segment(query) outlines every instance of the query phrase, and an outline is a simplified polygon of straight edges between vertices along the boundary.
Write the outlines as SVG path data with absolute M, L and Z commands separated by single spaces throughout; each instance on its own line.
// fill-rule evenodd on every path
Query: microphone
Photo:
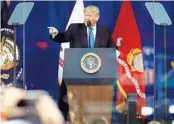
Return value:
M 87 27 L 91 27 L 91 21 L 89 19 L 87 22 Z
M 88 30 L 88 36 L 89 34 L 88 39 L 88 48 L 91 48 L 90 43 L 90 30 Z M 91 28 L 91 21 L 89 20 L 87 20 L 87 27 L 90 28 Z

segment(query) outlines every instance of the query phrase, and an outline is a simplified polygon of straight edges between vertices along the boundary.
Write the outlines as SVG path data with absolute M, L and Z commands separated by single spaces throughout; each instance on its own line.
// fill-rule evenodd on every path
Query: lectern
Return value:
M 113 87 L 117 78 L 116 57 L 116 49 L 112 48 L 72 48 L 70 49 L 65 49 L 64 65 L 64 69 L 63 78 L 66 84 L 67 84 L 68 96 L 68 102 L 70 109 L 69 113 L 70 115 L 70 120 L 71 124 L 94 124 L 92 123 L 110 124 L 111 122 L 112 109 L 113 99 Z

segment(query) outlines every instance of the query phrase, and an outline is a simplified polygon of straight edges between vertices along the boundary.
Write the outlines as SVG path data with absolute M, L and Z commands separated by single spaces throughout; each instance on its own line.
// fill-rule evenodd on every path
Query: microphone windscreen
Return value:
M 91 27 L 91 21 L 89 19 L 87 22 L 87 26 L 90 27 Z

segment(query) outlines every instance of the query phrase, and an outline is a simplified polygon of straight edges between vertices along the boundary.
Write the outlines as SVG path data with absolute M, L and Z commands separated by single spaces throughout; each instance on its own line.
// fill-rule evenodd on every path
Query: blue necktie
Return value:
M 94 41 L 95 43 L 94 38 L 93 29 L 91 28 L 89 28 L 89 39 L 91 48 L 94 48 Z

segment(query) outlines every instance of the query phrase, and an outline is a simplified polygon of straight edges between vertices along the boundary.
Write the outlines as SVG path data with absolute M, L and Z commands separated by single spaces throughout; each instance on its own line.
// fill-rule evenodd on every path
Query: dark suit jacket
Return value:
M 60 43 L 66 42 L 70 42 L 70 48 L 88 48 L 87 28 L 84 23 L 79 23 L 77 24 L 71 24 L 66 32 L 59 32 L 58 34 L 53 40 Z M 115 47 L 116 49 L 116 46 L 112 40 L 112 38 L 110 32 L 106 29 L 97 25 L 96 34 L 95 43 L 94 47 L 97 48 L 104 48 Z

